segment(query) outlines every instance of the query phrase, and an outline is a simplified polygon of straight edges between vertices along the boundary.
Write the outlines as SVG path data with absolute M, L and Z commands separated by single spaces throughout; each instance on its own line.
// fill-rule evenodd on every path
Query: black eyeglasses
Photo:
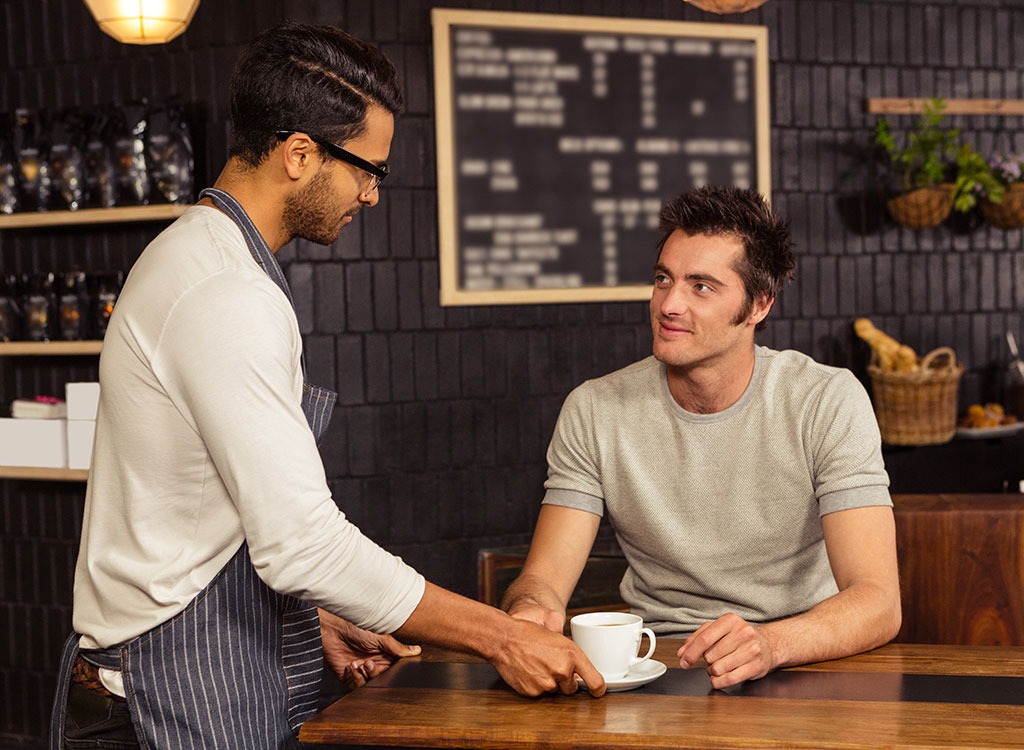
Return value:
M 360 157 L 332 142 L 309 133 L 305 133 L 311 140 L 321 146 L 334 158 L 352 165 L 372 176 L 371 182 L 365 192 L 370 193 L 377 189 L 390 172 L 387 164 L 377 165 Z M 283 141 L 291 135 L 304 132 L 293 130 L 281 130 L 276 132 L 277 138 Z

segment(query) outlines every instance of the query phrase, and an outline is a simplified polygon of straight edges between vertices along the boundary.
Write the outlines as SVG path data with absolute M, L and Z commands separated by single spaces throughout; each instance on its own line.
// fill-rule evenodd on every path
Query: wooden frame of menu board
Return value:
M 768 69 L 767 28 L 756 26 L 433 8 L 432 15 L 434 50 L 441 305 L 467 305 L 648 300 L 659 235 L 657 221 L 663 200 L 704 183 L 754 188 L 770 200 Z

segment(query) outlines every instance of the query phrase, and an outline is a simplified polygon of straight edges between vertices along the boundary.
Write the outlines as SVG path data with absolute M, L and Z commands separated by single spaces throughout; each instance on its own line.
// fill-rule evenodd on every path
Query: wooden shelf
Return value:
M 175 219 L 187 210 L 188 205 L 162 204 L 161 205 L 68 211 L 31 212 L 0 215 L 0 230 L 29 228 L 70 226 L 92 224 L 105 224 L 165 221 Z M 0 342 L 0 356 L 88 356 L 100 354 L 103 341 L 93 341 Z M 89 475 L 88 470 L 8 466 L 0 466 L 0 479 L 73 482 L 85 482 Z
M 0 479 L 19 479 L 75 482 L 88 480 L 89 471 L 82 469 L 66 469 L 31 467 L 18 467 L 0 466 Z
M 19 342 L 0 342 L 0 356 L 50 356 L 95 355 L 100 353 L 103 341 L 75 341 L 29 342 L 17 341 Z M 0 466 L 0 479 L 14 479 L 73 482 L 86 481 L 88 477 L 88 470 L 33 467 Z
M 102 346 L 102 341 L 53 341 L 43 342 L 16 341 L 12 342 L 0 342 L 0 356 L 59 356 L 96 355 L 100 353 Z
M 1024 99 L 944 99 L 943 113 L 947 115 L 1008 115 L 1019 116 L 1024 115 Z M 909 115 L 922 113 L 926 104 L 930 102 L 931 98 L 869 98 L 867 110 L 869 114 Z
M 0 215 L 0 230 L 7 229 L 96 224 L 123 223 L 153 221 L 162 221 L 177 218 L 190 206 L 178 204 L 161 204 L 159 205 L 85 209 L 74 211 L 57 211 L 17 213 L 6 215 Z

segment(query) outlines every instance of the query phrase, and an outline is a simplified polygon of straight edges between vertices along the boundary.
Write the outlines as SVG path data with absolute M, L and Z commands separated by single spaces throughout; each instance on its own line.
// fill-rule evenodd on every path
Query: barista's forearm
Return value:
M 418 643 L 426 643 L 476 655 L 491 660 L 516 628 L 516 624 L 505 612 L 451 592 L 427 582 L 422 599 L 411 615 L 396 633 L 399 637 Z
M 492 664 L 506 683 L 523 695 L 535 696 L 556 690 L 568 694 L 578 690 L 575 675 L 579 675 L 590 688 L 591 695 L 600 696 L 604 691 L 604 684 L 600 674 L 572 641 L 534 622 L 514 618 L 498 609 L 466 598 L 427 583 L 424 593 L 417 607 L 397 632 L 400 637 L 478 655 Z

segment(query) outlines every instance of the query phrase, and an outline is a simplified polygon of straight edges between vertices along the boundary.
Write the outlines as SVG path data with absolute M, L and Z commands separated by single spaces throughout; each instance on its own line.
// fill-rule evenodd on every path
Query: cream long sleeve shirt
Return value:
M 303 598 L 375 632 L 392 632 L 403 624 L 423 596 L 424 580 L 417 572 L 364 536 L 336 507 L 315 442 L 302 411 L 301 338 L 295 315 L 285 295 L 255 263 L 235 223 L 214 208 L 194 206 L 147 247 L 129 275 L 108 328 L 100 361 L 101 396 L 74 593 L 74 626 L 84 648 L 112 646 L 146 632 L 183 610 L 246 541 L 258 575 L 275 591 Z

